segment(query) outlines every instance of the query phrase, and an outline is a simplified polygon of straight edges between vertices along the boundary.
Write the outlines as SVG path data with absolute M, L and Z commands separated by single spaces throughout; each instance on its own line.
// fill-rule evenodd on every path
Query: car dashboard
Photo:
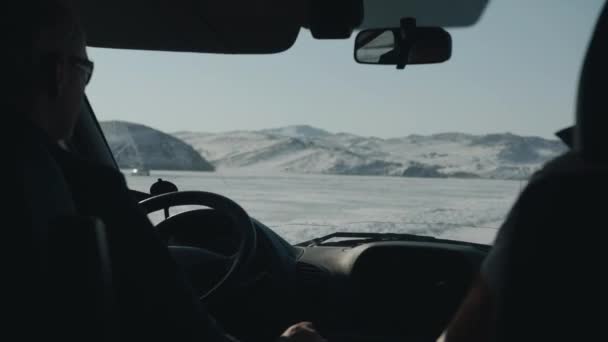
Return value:
M 308 313 L 326 334 L 336 341 L 387 341 L 396 339 L 419 341 L 436 340 L 454 313 L 470 286 L 488 249 L 471 245 L 453 244 L 445 242 L 391 241 L 366 243 L 352 247 L 321 246 L 305 248 L 297 263 L 298 284 L 307 307 Z
M 420 238 L 416 241 L 392 241 L 350 240 L 337 243 L 317 243 L 293 246 L 259 221 L 253 220 L 258 234 L 256 255 L 243 282 L 223 296 L 209 299 L 208 304 L 210 311 L 227 331 L 244 340 L 272 340 L 289 325 L 302 321 L 312 321 L 323 335 L 332 341 L 434 341 L 442 332 L 464 297 L 490 247 L 453 241 Z

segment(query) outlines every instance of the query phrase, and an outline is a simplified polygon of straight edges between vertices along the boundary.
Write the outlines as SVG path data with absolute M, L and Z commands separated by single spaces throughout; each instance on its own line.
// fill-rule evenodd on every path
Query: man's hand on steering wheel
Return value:
M 327 340 L 320 335 L 313 327 L 312 323 L 308 322 L 302 322 L 288 328 L 281 336 L 277 342 L 327 342 Z

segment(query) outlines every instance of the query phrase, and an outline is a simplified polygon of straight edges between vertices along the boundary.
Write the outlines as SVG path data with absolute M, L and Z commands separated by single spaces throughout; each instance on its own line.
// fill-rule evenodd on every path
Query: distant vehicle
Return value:
M 150 172 L 148 169 L 142 168 L 135 168 L 131 170 L 130 175 L 133 176 L 150 176 Z

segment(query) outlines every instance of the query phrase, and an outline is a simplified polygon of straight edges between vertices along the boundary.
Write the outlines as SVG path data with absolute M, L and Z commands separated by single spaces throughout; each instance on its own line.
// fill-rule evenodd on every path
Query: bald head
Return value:
M 84 43 L 85 39 L 83 30 L 80 23 L 71 10 L 57 2 L 50 0 L 41 13 L 39 8 L 37 15 L 41 21 L 34 25 L 34 30 L 33 43 L 32 47 L 35 54 L 71 52 L 80 48 Z
M 8 58 L 8 65 L 15 73 L 18 78 L 23 79 L 24 73 L 36 67 L 47 54 L 70 52 L 84 44 L 84 34 L 79 22 L 71 10 L 58 0 L 22 0 L 20 1 L 10 1 L 2 10 L 2 21 L 7 27 L 1 31 L 3 41 L 8 42 L 7 55 L 3 58 Z
M 21 113 L 46 131 L 54 140 L 67 139 L 71 134 L 84 92 L 85 80 L 91 75 L 84 75 L 81 66 L 76 61 L 87 61 L 85 35 L 78 19 L 70 9 L 59 0 L 21 0 L 9 2 L 2 11 L 4 25 L 9 25 L 1 33 L 8 48 L 2 65 L 7 67 L 7 81 L 11 83 L 10 92 L 4 94 L 4 101 L 13 111 Z

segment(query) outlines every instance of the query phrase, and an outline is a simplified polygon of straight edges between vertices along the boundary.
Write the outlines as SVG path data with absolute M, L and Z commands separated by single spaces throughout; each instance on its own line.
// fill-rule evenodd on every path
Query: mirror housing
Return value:
M 310 29 L 312 36 L 316 39 L 349 39 L 355 28 L 361 25 L 364 14 L 364 9 L 363 0 L 307 0 L 307 20 L 303 27 Z
M 372 29 L 360 31 L 356 38 L 354 56 L 356 61 L 361 64 L 392 65 L 396 65 L 398 69 L 403 69 L 406 65 L 442 63 L 450 59 L 452 54 L 452 42 L 451 35 L 441 27 L 416 27 L 414 19 L 403 19 L 401 28 L 390 28 Z

